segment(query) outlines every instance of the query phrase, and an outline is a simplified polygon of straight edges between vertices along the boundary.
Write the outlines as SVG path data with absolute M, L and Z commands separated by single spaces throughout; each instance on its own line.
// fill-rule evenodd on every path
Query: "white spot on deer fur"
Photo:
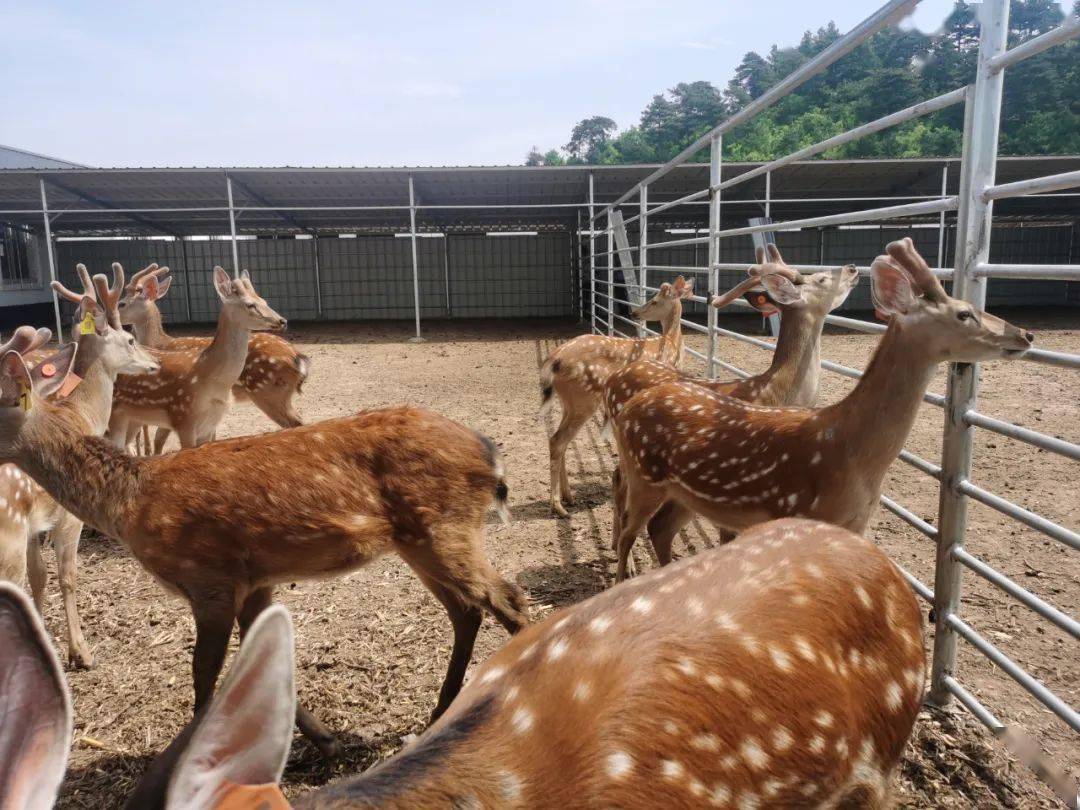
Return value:
M 612 619 L 606 616 L 597 616 L 590 622 L 589 626 L 592 631 L 597 634 L 602 634 L 612 625 Z
M 676 667 L 679 671 L 688 676 L 694 675 L 696 671 L 696 666 L 689 658 L 682 658 L 676 665 Z
M 534 720 L 531 712 L 524 708 L 518 708 L 512 717 L 512 723 L 515 729 L 519 734 L 527 732 L 533 725 Z
M 630 771 L 633 766 L 633 760 L 630 755 L 624 752 L 618 751 L 609 755 L 607 759 L 607 774 L 613 778 L 620 778 L 626 775 Z
M 748 791 L 740 795 L 737 806 L 741 810 L 756 810 L 761 806 L 757 794 L 751 791 Z
M 720 740 L 716 735 L 709 733 L 696 735 L 690 742 L 691 746 L 696 749 L 713 752 L 719 750 L 720 744 Z
M 505 672 L 505 668 L 501 667 L 494 667 L 486 672 L 480 679 L 479 683 L 484 684 L 492 682 L 502 677 Z
M 564 655 L 568 647 L 568 644 L 565 639 L 560 639 L 552 643 L 547 652 L 547 657 L 549 661 L 556 661 Z
M 652 609 L 653 605 L 652 601 L 640 595 L 629 607 L 636 612 L 643 614 L 649 613 Z
M 782 671 L 789 672 L 792 668 L 792 664 L 790 656 L 785 652 L 773 646 L 770 650 L 770 655 L 775 666 Z
M 672 760 L 663 760 L 661 764 L 663 776 L 668 779 L 678 779 L 684 774 L 684 767 L 680 762 Z
M 591 687 L 589 683 L 585 681 L 578 681 L 575 687 L 573 694 L 574 699 L 582 702 L 587 700 L 591 693 Z
M 751 768 L 756 769 L 762 769 L 768 764 L 770 757 L 761 747 L 756 738 L 747 738 L 741 745 L 739 750 L 742 757 Z
M 889 709 L 895 711 L 901 707 L 901 691 L 899 686 L 895 681 L 891 681 L 886 688 L 886 702 Z
M 814 722 L 823 728 L 827 728 L 831 727 L 834 721 L 833 715 L 830 712 L 822 710 L 814 717 Z
M 729 804 L 731 796 L 731 791 L 729 787 L 719 782 L 713 789 L 710 795 L 710 803 L 717 806 L 725 806 Z
M 819 754 L 823 752 L 825 747 L 825 739 L 820 735 L 816 735 L 811 738 L 808 744 L 808 747 L 811 752 Z
M 520 798 L 522 791 L 522 783 L 520 778 L 514 773 L 507 771 L 502 771 L 499 775 L 503 797 L 510 801 L 516 801 Z
M 785 726 L 779 726 L 774 730 L 772 738 L 773 747 L 776 751 L 781 752 L 788 750 L 794 742 L 793 736 Z

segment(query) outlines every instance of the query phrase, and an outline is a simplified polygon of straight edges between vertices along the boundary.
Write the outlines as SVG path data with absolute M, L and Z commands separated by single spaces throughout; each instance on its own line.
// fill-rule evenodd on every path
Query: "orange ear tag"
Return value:
M 83 378 L 73 372 L 70 372 L 57 392 L 57 397 L 62 398 L 68 397 L 78 386 L 82 381 Z
M 57 372 L 55 365 L 51 363 L 47 363 L 42 365 L 40 372 L 41 375 L 46 378 L 50 378 L 54 376 Z

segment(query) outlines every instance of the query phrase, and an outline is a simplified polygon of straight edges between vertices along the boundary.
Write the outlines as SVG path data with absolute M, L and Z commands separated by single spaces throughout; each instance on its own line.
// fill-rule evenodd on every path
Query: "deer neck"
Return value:
M 231 306 L 224 306 L 220 314 L 215 335 L 211 343 L 201 354 L 202 374 L 230 386 L 241 376 L 246 360 L 251 330 L 242 324 L 238 313 Z
M 11 459 L 65 509 L 100 531 L 121 539 L 128 517 L 138 503 L 143 462 L 128 455 L 103 438 L 85 435 L 77 421 L 63 418 L 61 408 L 48 403 L 41 403 L 28 417 L 14 445 Z
M 815 403 L 818 395 L 820 371 L 820 342 L 824 319 L 804 307 L 790 309 L 782 315 L 779 335 L 770 367 L 761 375 L 766 380 L 763 391 L 771 395 L 770 400 L 787 405 L 809 407 Z
M 73 372 L 83 379 L 67 398 L 57 403 L 58 413 L 68 413 L 82 419 L 89 435 L 102 436 L 107 429 L 112 408 L 115 376 L 108 373 L 96 358 L 87 358 L 79 352 Z M 80 362 L 88 359 L 90 362 Z
M 145 346 L 152 348 L 162 348 L 168 344 L 170 339 L 163 327 L 162 317 L 159 309 L 156 304 L 150 303 L 146 308 L 147 312 L 145 317 L 136 322 L 132 322 L 132 328 L 138 342 Z
M 677 367 L 681 364 L 683 343 L 681 320 L 682 309 L 681 302 L 677 300 L 674 305 L 671 312 L 661 321 L 661 332 L 659 357 L 661 361 L 667 360 Z
M 859 466 L 866 480 L 882 480 L 887 468 L 900 452 L 917 416 L 921 402 L 939 360 L 927 348 L 925 339 L 920 340 L 915 327 L 902 324 L 895 318 L 883 336 L 863 376 L 851 393 L 837 404 L 819 412 L 824 421 L 831 422 L 834 428 L 833 439 L 842 457 Z

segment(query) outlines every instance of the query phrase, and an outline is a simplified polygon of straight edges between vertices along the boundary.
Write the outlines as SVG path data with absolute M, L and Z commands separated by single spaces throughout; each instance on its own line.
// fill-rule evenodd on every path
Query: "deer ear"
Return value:
M 167 810 L 183 808 L 210 808 L 215 806 L 215 798 L 235 785 L 261 785 L 277 782 L 282 774 L 292 741 L 295 712 L 293 633 L 288 612 L 279 604 L 263 611 L 254 622 L 227 676 L 195 728 L 186 747 L 180 755 L 168 788 Z
M 34 390 L 40 397 L 48 397 L 61 387 L 71 370 L 78 346 L 78 342 L 71 342 L 54 354 L 42 361 L 31 370 L 30 375 Z
M 155 282 L 158 290 L 154 300 L 160 300 L 167 294 L 172 282 L 172 277 L 170 276 L 159 280 L 155 278 Z
M 216 291 L 223 302 L 229 300 L 233 295 L 233 288 L 231 279 L 224 269 L 219 266 L 215 266 L 213 270 L 213 280 Z
M 684 299 L 692 297 L 694 286 L 694 278 L 687 280 L 681 276 L 676 281 L 675 288 L 679 297 Z
M 894 260 L 887 256 L 878 256 L 871 266 L 871 287 L 872 297 L 875 308 L 880 314 L 888 317 L 908 313 L 915 307 L 917 298 L 914 292 L 912 279 Z
M 240 278 L 250 283 L 251 279 L 248 269 L 243 269 L 240 274 Z
M 659 292 L 661 296 L 668 297 L 672 297 L 674 296 L 672 285 L 669 283 L 665 282 L 660 285 Z
M 760 279 L 775 302 L 785 305 L 791 305 L 801 300 L 802 297 L 797 287 L 787 278 L 779 273 L 766 273 Z
M 65 772 L 72 730 L 72 717 L 70 701 L 60 665 L 36 611 L 20 588 L 10 583 L 0 582 L 0 687 L 0 787 L 0 796 L 4 797 L 4 806 L 18 808 L 52 808 Z
M 0 360 L 0 407 L 14 407 L 20 404 L 20 400 L 25 393 L 32 389 L 32 384 L 29 372 L 20 354 L 16 351 L 7 351 Z

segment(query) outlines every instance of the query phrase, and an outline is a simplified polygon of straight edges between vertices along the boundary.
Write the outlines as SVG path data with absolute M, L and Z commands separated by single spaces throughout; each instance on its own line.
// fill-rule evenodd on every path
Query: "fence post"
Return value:
M 409 342 L 424 342 L 421 334 L 420 307 L 419 274 L 418 254 L 416 224 L 416 208 L 413 178 L 411 173 L 408 178 L 408 184 L 410 215 L 410 233 L 413 280 L 415 327 L 415 336 Z
M 639 276 L 639 284 L 637 305 L 643 305 L 648 298 L 646 287 L 647 282 L 648 220 L 647 206 L 648 194 L 648 184 L 642 183 L 640 187 L 639 204 L 639 248 L 638 252 Z M 645 324 L 639 322 L 638 331 L 638 338 L 646 338 Z
M 985 302 L 986 280 L 974 275 L 974 267 L 988 259 L 993 202 L 982 200 L 983 189 L 994 184 L 1004 73 L 991 71 L 989 61 L 1006 50 L 1009 0 L 987 0 L 980 6 L 980 43 L 976 81 L 966 98 L 957 235 L 954 264 L 953 295 L 981 308 Z M 954 676 L 958 637 L 948 624 L 949 616 L 959 611 L 961 588 L 961 568 L 952 553 L 964 543 L 966 528 L 966 499 L 958 487 L 971 474 L 972 428 L 964 422 L 964 415 L 976 405 L 979 377 L 978 364 L 950 363 L 946 395 L 941 484 L 939 490 L 939 531 L 935 571 L 934 604 L 936 625 L 929 702 L 940 707 L 952 697 L 947 682 Z
M 43 178 L 39 178 L 39 182 L 44 226 L 44 236 L 49 272 L 51 281 L 57 281 L 54 249 L 51 230 L 50 214 L 48 208 L 45 182 Z M 57 330 L 56 338 L 59 345 L 63 345 L 65 341 L 57 291 L 50 286 L 53 301 L 54 313 Z
M 721 222 L 721 192 L 717 187 L 721 181 L 722 136 L 716 135 L 710 140 L 710 171 L 709 226 L 707 288 L 705 293 L 707 314 L 708 338 L 706 375 L 712 380 L 716 377 L 717 311 L 710 302 L 718 287 L 718 271 L 716 266 L 719 261 L 720 251 L 718 234 Z
M 605 210 L 607 248 L 607 336 L 614 336 L 614 308 L 615 304 L 614 295 L 614 257 L 615 253 L 614 238 L 614 233 L 612 225 L 612 206 L 608 205 Z
M 230 177 L 226 174 L 226 181 L 228 209 L 230 228 L 230 232 L 231 250 L 233 262 L 233 276 L 238 278 L 240 274 L 237 239 L 235 210 L 234 205 L 233 189 Z
M 596 326 L 596 275 L 595 242 L 594 179 L 593 173 L 589 171 L 588 180 L 588 211 L 590 286 L 590 310 L 589 314 L 590 328 L 590 333 L 598 333 Z

